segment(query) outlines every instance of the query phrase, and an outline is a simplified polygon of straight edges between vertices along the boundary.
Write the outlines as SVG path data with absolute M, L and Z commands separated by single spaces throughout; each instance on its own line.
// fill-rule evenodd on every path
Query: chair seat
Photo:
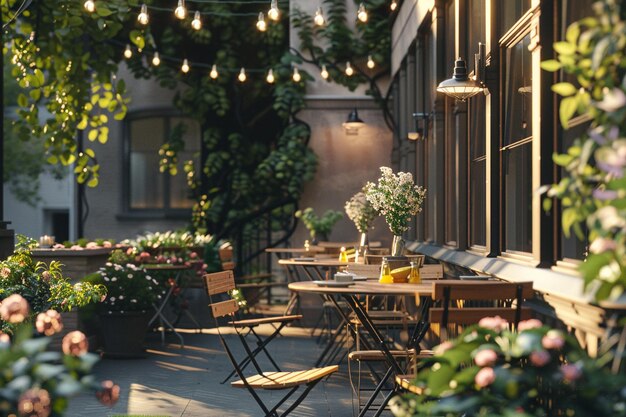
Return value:
M 304 317 L 301 315 L 290 315 L 286 316 L 268 317 L 260 318 L 232 321 L 228 323 L 232 325 L 238 327 L 252 327 L 257 326 L 262 324 L 281 323 L 294 321 L 302 319 Z
M 246 388 L 246 383 L 253 388 L 257 388 L 271 390 L 278 390 L 306 384 L 319 380 L 337 371 L 339 367 L 336 365 L 320 368 L 315 368 L 301 371 L 281 372 L 267 372 L 248 377 L 244 380 L 238 380 L 231 383 L 231 386 L 238 388 Z
M 348 356 L 350 360 L 365 361 L 381 361 L 385 360 L 385 356 L 381 350 L 362 350 L 350 352 Z M 395 357 L 409 357 L 417 359 L 422 359 L 427 358 L 433 356 L 433 352 L 430 350 L 422 350 L 417 355 L 415 349 L 410 349 L 408 350 L 391 350 L 390 353 Z
M 397 375 L 395 378 L 396 385 L 405 390 L 419 395 L 423 394 L 423 389 L 413 384 L 413 381 L 416 375 Z

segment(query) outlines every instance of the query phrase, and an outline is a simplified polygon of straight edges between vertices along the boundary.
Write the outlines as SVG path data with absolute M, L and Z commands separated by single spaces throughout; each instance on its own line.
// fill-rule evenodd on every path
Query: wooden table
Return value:
M 348 287 L 330 287 L 320 286 L 313 282 L 295 282 L 288 285 L 289 289 L 295 292 L 325 295 L 336 303 L 334 296 L 340 296 L 344 299 L 363 327 L 375 343 L 375 348 L 363 339 L 363 344 L 367 350 L 381 350 L 389 367 L 384 379 L 388 378 L 391 374 L 400 375 L 405 372 L 389 350 L 383 336 L 377 328 L 359 297 L 380 295 L 395 296 L 414 296 L 420 300 L 420 306 L 419 319 L 410 337 L 406 347 L 416 347 L 424 336 L 429 326 L 427 318 L 427 313 L 431 303 L 433 288 L 433 282 L 426 282 L 418 284 L 381 284 L 375 281 L 359 281 Z M 359 415 L 360 417 L 365 415 L 375 400 L 376 394 L 368 399 L 365 406 Z M 337 303 L 337 312 L 343 316 L 346 323 L 351 322 Z M 351 328 L 352 335 L 356 336 L 356 330 Z

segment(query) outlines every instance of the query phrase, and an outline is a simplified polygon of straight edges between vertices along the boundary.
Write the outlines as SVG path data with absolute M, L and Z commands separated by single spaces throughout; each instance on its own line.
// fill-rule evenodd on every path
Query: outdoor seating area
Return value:
M 609 0 L 5 0 L 1 7 L 3 52 L 0 215 L 0 417 L 189 417 L 198 416 L 475 417 L 626 416 L 626 1 Z

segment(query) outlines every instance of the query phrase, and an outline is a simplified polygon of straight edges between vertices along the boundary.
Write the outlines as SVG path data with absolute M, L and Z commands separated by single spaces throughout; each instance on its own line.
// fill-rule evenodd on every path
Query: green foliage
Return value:
M 595 15 L 573 23 L 568 27 L 565 40 L 555 43 L 554 48 L 558 55 L 556 60 L 549 60 L 542 63 L 542 69 L 553 72 L 561 70 L 575 78 L 577 85 L 569 82 L 556 83 L 551 89 L 562 97 L 559 114 L 563 127 L 567 128 L 572 118 L 581 115 L 591 120 L 591 125 L 586 134 L 576 140 L 566 153 L 554 155 L 554 162 L 568 173 L 559 182 L 550 187 L 546 196 L 559 198 L 563 207 L 562 224 L 566 233 L 573 229 L 579 238 L 583 239 L 582 224 L 587 226 L 591 255 L 579 268 L 588 289 L 592 283 L 596 300 L 619 297 L 626 287 L 626 185 L 624 178 L 626 161 L 623 156 L 626 150 L 626 33 L 623 29 L 626 24 L 621 2 L 609 0 L 593 4 Z M 551 210 L 552 204 L 547 199 L 543 207 Z
M 91 303 L 99 302 L 106 293 L 104 286 L 79 283 L 72 285 L 68 279 L 63 277 L 59 262 L 53 261 L 48 265 L 33 260 L 31 249 L 37 245 L 34 240 L 18 235 L 18 242 L 14 253 L 5 260 L 0 262 L 0 300 L 14 294 L 19 294 L 27 300 L 31 307 L 32 315 L 52 309 L 60 311 L 69 311 L 76 307 L 81 307 Z M 7 323 L 2 323 L 2 331 L 10 330 L 11 326 Z
M 521 332 L 512 332 L 501 318 L 483 318 L 478 325 L 467 328 L 459 337 L 436 348 L 433 358 L 421 360 L 414 384 L 423 391 L 423 395 L 408 394 L 391 400 L 391 410 L 397 417 L 424 416 L 444 416 L 448 417 L 473 416 L 515 416 L 522 417 L 564 415 L 587 417 L 604 416 L 626 416 L 626 393 L 623 388 L 626 381 L 622 375 L 613 375 L 603 368 L 605 358 L 592 359 L 581 349 L 574 338 L 561 332 L 542 325 L 537 319 L 521 323 Z
M 312 239 L 317 239 L 318 237 L 323 240 L 327 240 L 336 222 L 343 218 L 343 213 L 332 210 L 328 210 L 320 217 L 315 214 L 313 208 L 309 207 L 305 209 L 296 211 L 295 216 L 301 219 L 305 226 L 309 231 Z

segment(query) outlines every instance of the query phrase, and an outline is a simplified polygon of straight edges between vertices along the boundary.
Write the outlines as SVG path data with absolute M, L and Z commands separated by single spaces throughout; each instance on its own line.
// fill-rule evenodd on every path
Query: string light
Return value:
M 130 45 L 127 44 L 124 52 L 124 56 L 126 59 L 130 59 L 131 58 L 133 53 L 132 54 L 132 50 L 130 46 Z
M 318 8 L 315 13 L 314 19 L 314 23 L 318 26 L 323 26 L 325 23 L 325 19 L 323 13 L 323 11 L 321 7 L 318 7 Z
M 357 13 L 357 16 L 358 20 L 364 23 L 367 22 L 368 18 L 368 14 L 366 9 L 364 3 L 360 3 Z
M 259 12 L 258 16 L 258 20 L 256 24 L 257 29 L 262 32 L 265 32 L 267 28 L 267 26 L 263 12 Z
M 200 30 L 202 26 L 201 16 L 199 11 L 196 11 L 194 15 L 194 17 L 191 23 L 192 28 L 195 30 Z
M 354 71 L 352 67 L 351 66 L 350 61 L 346 62 L 345 74 L 348 76 L 352 76 L 354 73 Z
M 247 78 L 244 67 L 242 67 L 238 76 L 238 80 L 242 83 L 246 81 Z
M 89 13 L 93 13 L 95 10 L 95 4 L 94 0 L 86 0 L 84 3 L 84 7 Z
M 217 66 L 214 64 L 213 63 L 211 70 L 209 74 L 210 78 L 214 79 L 218 79 L 217 78 L 219 74 L 217 70 Z
M 155 66 L 159 66 L 161 62 L 158 52 L 155 52 L 153 57 L 152 60 L 152 64 Z
M 391 11 L 395 11 L 398 5 L 396 0 L 392 0 L 390 4 L 390 9 Z
M 292 78 L 294 82 L 300 82 L 301 80 L 301 76 L 297 67 L 294 67 L 293 69 L 293 73 Z
M 186 18 L 187 12 L 184 0 L 178 0 L 178 4 L 174 12 L 175 15 L 178 19 L 182 20 Z
M 190 71 L 190 67 L 187 59 L 184 59 L 183 63 L 181 67 L 181 71 L 186 74 L 187 73 Z
M 274 71 L 270 68 L 268 71 L 266 78 L 266 80 L 269 84 L 273 84 L 275 82 L 275 78 L 273 72 Z
M 147 10 L 147 6 L 146 4 L 142 4 L 140 13 L 139 14 L 137 18 L 138 22 L 143 25 L 147 25 L 149 21 L 149 16 Z
M 271 3 L 270 8 L 268 12 L 268 18 L 274 21 L 278 21 L 280 14 L 277 3 L 277 0 L 271 0 Z
M 375 61 L 373 60 L 371 55 L 368 55 L 367 62 L 367 67 L 371 69 L 373 69 L 375 66 Z
M 325 65 L 322 65 L 321 73 L 320 74 L 323 79 L 328 79 L 329 75 L 329 74 L 327 70 Z

